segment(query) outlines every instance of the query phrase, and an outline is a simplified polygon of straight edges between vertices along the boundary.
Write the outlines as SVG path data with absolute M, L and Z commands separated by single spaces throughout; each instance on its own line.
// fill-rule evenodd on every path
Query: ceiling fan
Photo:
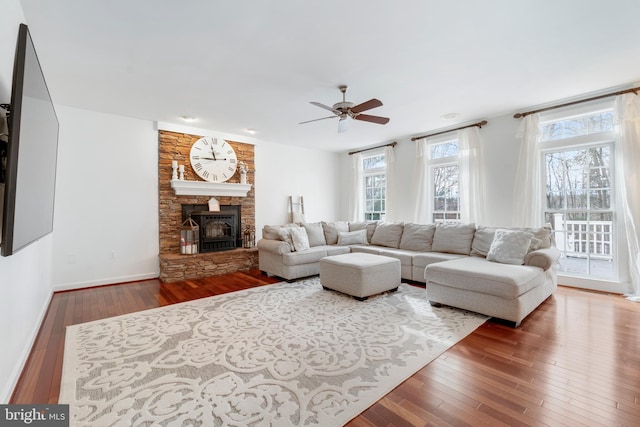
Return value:
M 357 105 L 351 102 L 347 102 L 345 98 L 348 87 L 342 84 L 339 88 L 343 95 L 343 101 L 335 104 L 331 107 L 318 102 L 309 102 L 314 105 L 334 113 L 334 115 L 317 119 L 310 120 L 299 123 L 302 124 L 333 118 L 339 118 L 338 127 L 338 132 L 344 132 L 346 129 L 346 119 L 350 117 L 355 120 L 363 121 L 380 124 L 384 124 L 388 123 L 390 119 L 385 117 L 363 114 L 361 112 L 379 107 L 383 105 L 381 101 L 374 98 Z

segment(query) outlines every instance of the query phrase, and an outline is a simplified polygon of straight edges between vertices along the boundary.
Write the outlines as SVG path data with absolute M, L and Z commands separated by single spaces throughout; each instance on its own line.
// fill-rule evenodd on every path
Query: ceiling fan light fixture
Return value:
M 325 117 L 317 119 L 309 120 L 299 123 L 301 124 L 308 123 L 331 118 L 338 117 L 339 119 L 339 132 L 344 131 L 343 123 L 340 123 L 350 117 L 355 120 L 364 121 L 383 125 L 389 122 L 389 118 L 379 116 L 375 116 L 361 113 L 368 110 L 379 107 L 383 105 L 381 101 L 375 98 L 373 98 L 357 105 L 352 102 L 346 101 L 346 97 L 347 85 L 341 85 L 337 88 L 342 92 L 343 98 L 341 102 L 336 103 L 330 107 L 322 103 L 311 101 L 311 104 L 321 108 L 332 112 L 334 116 Z

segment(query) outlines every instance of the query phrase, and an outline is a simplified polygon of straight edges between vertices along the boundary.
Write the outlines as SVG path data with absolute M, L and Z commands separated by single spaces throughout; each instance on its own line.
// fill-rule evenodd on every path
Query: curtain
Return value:
M 414 171 L 414 198 L 415 202 L 414 215 L 414 222 L 420 224 L 428 224 L 432 222 L 428 199 L 428 187 L 427 158 L 427 144 L 425 138 L 416 142 L 416 151 Z
M 472 126 L 458 131 L 460 165 L 459 170 L 460 214 L 461 222 L 482 224 L 485 222 L 484 205 L 482 198 L 483 193 L 482 176 L 481 170 L 483 166 L 482 152 L 481 148 L 482 144 L 478 126 Z
M 396 209 L 397 205 L 396 180 L 396 172 L 395 163 L 394 146 L 386 146 L 384 151 L 386 167 L 386 183 L 385 206 L 385 221 L 390 222 L 397 220 L 397 214 Z
M 362 157 L 361 153 L 352 154 L 352 178 L 350 204 L 350 211 L 351 221 L 362 221 L 364 218 L 363 194 L 362 194 L 364 186 L 363 177 L 363 172 Z
M 616 114 L 618 121 L 620 139 L 616 146 L 616 165 L 618 186 L 622 197 L 622 211 L 620 216 L 622 217 L 629 256 L 630 278 L 633 292 L 625 296 L 630 300 L 640 302 L 640 249 L 638 231 L 640 224 L 640 177 L 638 170 L 640 163 L 640 96 L 632 94 L 626 94 L 616 97 Z
M 513 225 L 520 227 L 537 227 L 543 225 L 542 212 L 542 182 L 540 156 L 537 147 L 541 135 L 540 130 L 539 114 L 531 114 L 524 118 L 516 135 L 521 141 L 520 153 L 516 172 L 514 194 Z

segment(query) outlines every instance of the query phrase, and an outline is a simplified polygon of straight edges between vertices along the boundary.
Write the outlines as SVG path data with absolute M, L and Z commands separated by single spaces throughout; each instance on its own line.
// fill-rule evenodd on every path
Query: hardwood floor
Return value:
M 490 321 L 415 374 L 347 425 L 351 427 L 368 426 L 482 426 L 569 425 L 640 426 L 640 304 L 628 302 L 622 297 L 561 287 L 516 329 Z M 23 373 L 11 399 L 11 403 L 57 403 L 61 374 L 65 326 L 242 289 L 274 283 L 279 280 L 261 275 L 258 270 L 205 279 L 166 284 L 153 280 L 55 293 Z

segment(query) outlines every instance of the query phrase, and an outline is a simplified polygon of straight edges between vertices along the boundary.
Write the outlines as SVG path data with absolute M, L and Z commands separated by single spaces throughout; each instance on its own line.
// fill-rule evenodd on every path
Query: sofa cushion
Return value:
M 379 246 L 365 245 L 352 245 L 354 246 L 350 246 L 350 251 L 354 253 L 361 252 L 359 253 L 379 254 L 383 248 L 383 247 Z
M 530 266 L 494 263 L 478 257 L 466 257 L 449 261 L 430 264 L 425 268 L 425 278 L 427 282 L 427 294 L 429 287 L 429 281 L 449 287 L 497 296 L 508 300 L 513 299 L 537 286 L 543 285 L 545 278 L 542 268 Z
M 403 231 L 403 223 L 398 223 L 382 222 L 377 225 L 371 240 L 371 244 L 394 248 L 398 248 L 400 243 Z
M 328 255 L 327 250 L 327 246 L 318 246 L 316 247 L 310 247 L 310 249 L 304 251 L 287 253 L 283 254 L 283 264 L 290 266 L 319 262 L 320 259 Z
M 429 224 L 425 225 L 421 224 L 405 223 L 399 247 L 401 249 L 425 252 L 431 251 L 432 247 L 433 238 L 436 226 L 435 224 Z
M 379 255 L 395 258 L 401 261 L 401 264 L 407 266 L 412 266 L 412 259 L 415 254 L 414 251 L 399 249 L 387 248 L 380 248 Z
M 295 251 L 304 251 L 310 249 L 309 240 L 305 228 L 301 227 L 292 227 L 288 229 L 288 230 L 292 240 Z
M 489 251 L 491 244 L 493 240 L 496 228 L 494 227 L 478 226 L 475 232 L 470 253 L 470 255 L 475 256 L 480 256 L 485 257 Z
M 370 242 L 373 235 L 375 231 L 377 225 L 377 221 L 367 221 L 363 222 L 349 222 L 349 231 L 356 231 L 366 229 L 367 231 L 367 241 Z
M 438 252 L 428 252 L 422 253 L 414 254 L 412 263 L 414 267 L 421 267 L 423 268 L 430 264 L 437 262 L 441 262 L 466 257 L 465 255 L 444 253 Z
M 315 223 L 303 223 L 303 226 L 306 230 L 309 241 L 311 247 L 315 246 L 319 246 L 326 245 L 326 241 L 322 224 L 320 221 Z
M 533 234 L 528 232 L 502 229 L 497 229 L 494 235 L 494 238 L 486 258 L 489 261 L 493 261 L 501 263 L 520 265 L 524 264 L 524 259 L 528 252 L 533 238 Z
M 326 222 L 322 221 L 326 244 L 331 245 L 337 244 L 338 238 L 338 233 L 341 231 L 345 232 L 349 231 L 349 224 L 344 221 Z
M 339 231 L 338 236 L 338 240 L 337 244 L 342 246 L 347 245 L 355 245 L 353 244 L 368 245 L 367 234 L 366 228 L 361 230 L 348 232 Z
M 439 223 L 435 230 L 433 239 L 432 248 L 432 252 L 441 252 L 457 254 L 469 255 L 475 231 L 475 224 L 471 223 L 467 224 L 457 223 Z

